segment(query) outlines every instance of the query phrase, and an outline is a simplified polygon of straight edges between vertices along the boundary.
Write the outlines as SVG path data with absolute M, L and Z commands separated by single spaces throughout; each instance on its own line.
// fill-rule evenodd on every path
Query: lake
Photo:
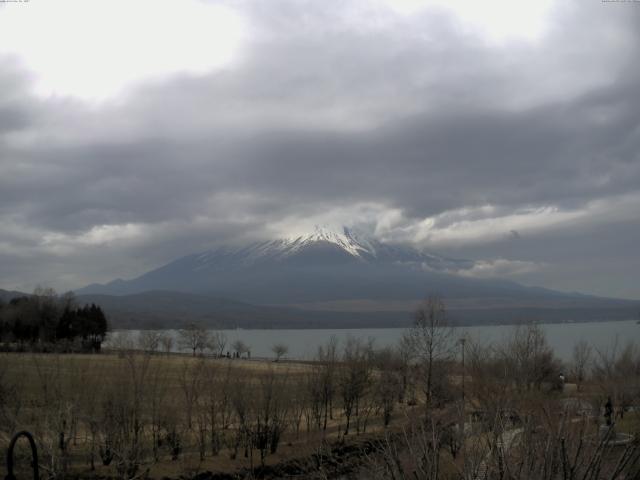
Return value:
M 218 330 L 226 334 L 228 350 L 234 341 L 241 340 L 250 347 L 252 358 L 265 357 L 274 357 L 270 347 L 277 343 L 283 343 L 289 347 L 288 359 L 311 360 L 320 346 L 325 345 L 334 335 L 343 346 L 346 339 L 352 337 L 366 339 L 373 338 L 375 347 L 395 346 L 407 329 L 401 328 L 373 328 L 369 329 L 250 329 Z M 570 359 L 575 344 L 581 340 L 585 340 L 595 348 L 601 351 L 614 348 L 616 344 L 621 349 L 627 342 L 640 342 L 640 325 L 634 320 L 627 321 L 550 324 L 541 325 L 546 334 L 548 342 L 555 351 L 557 356 L 564 360 Z M 484 326 L 460 327 L 456 330 L 456 335 L 460 337 L 466 334 L 468 338 L 484 343 L 500 342 L 514 332 L 515 326 L 505 325 L 482 325 Z M 178 333 L 175 329 L 168 331 L 177 339 Z M 131 331 L 132 336 L 138 335 L 138 331 Z

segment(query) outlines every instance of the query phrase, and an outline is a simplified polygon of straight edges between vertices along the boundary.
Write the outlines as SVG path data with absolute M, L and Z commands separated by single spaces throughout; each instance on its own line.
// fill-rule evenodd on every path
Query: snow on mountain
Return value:
M 104 285 L 94 284 L 75 291 L 80 295 L 94 295 L 84 298 L 107 303 L 125 322 L 145 316 L 156 322 L 174 322 L 181 318 L 205 318 L 210 322 L 250 325 L 289 325 L 303 323 L 308 326 L 349 325 L 374 325 L 378 320 L 388 326 L 408 317 L 406 313 L 395 315 L 387 306 L 378 312 L 368 310 L 367 305 L 409 305 L 428 294 L 442 294 L 453 307 L 458 306 L 458 318 L 471 318 L 494 322 L 500 319 L 527 318 L 574 320 L 588 315 L 615 316 L 618 309 L 627 306 L 520 284 L 496 278 L 473 278 L 467 275 L 454 275 L 473 269 L 477 262 L 448 258 L 404 245 L 387 244 L 369 236 L 346 228 L 335 230 L 317 227 L 309 233 L 280 239 L 258 242 L 241 247 L 227 246 L 185 256 L 130 280 L 116 280 Z M 332 311 L 320 312 L 326 305 L 349 305 L 350 314 Z M 258 308 L 254 305 L 291 306 L 294 310 Z M 126 297 L 108 298 L 113 295 Z
M 473 267 L 473 261 L 451 259 L 416 249 L 409 246 L 387 244 L 347 228 L 335 230 L 317 226 L 313 231 L 303 235 L 259 242 L 244 246 L 224 246 L 180 258 L 131 280 L 109 283 L 105 285 L 93 285 L 80 289 L 78 293 L 132 294 L 149 290 L 174 290 L 186 292 L 218 292 L 229 297 L 259 303 L 286 303 L 290 301 L 311 301 L 317 299 L 352 298 L 368 298 L 372 296 L 394 295 L 398 296 L 417 295 L 414 290 L 423 290 L 424 278 L 435 275 L 451 284 L 448 274 Z M 452 280 L 457 285 L 463 280 Z
M 223 264 L 247 267 L 253 265 L 270 262 L 285 262 L 297 256 L 307 255 L 324 247 L 326 254 L 342 255 L 344 260 L 353 260 L 365 263 L 388 263 L 411 264 L 418 267 L 440 271 L 454 271 L 472 268 L 474 261 L 451 259 L 430 253 L 426 253 L 408 246 L 385 244 L 372 237 L 354 231 L 346 226 L 338 231 L 322 226 L 316 226 L 314 230 L 308 234 L 254 243 L 244 247 L 221 247 L 197 254 L 193 257 L 195 270 L 200 270 Z
M 366 246 L 360 243 L 351 235 L 349 231 L 345 226 L 341 232 L 336 232 L 331 230 L 326 227 L 316 226 L 314 232 L 310 234 L 296 238 L 291 246 L 295 246 L 290 253 L 295 253 L 295 251 L 316 242 L 325 242 L 336 245 L 354 257 L 361 257 L 362 254 L 366 253 L 370 254 L 374 253 L 367 249 Z
M 410 265 L 430 270 L 455 272 L 472 268 L 474 261 L 446 258 L 436 254 L 423 252 L 410 246 L 386 244 L 364 234 L 345 227 L 339 230 L 334 230 L 321 226 L 316 226 L 314 230 L 308 234 L 259 242 L 240 247 L 220 247 L 197 254 L 188 256 L 193 270 L 199 271 L 222 266 L 237 268 L 247 267 L 269 263 L 287 263 L 304 258 L 308 263 L 313 252 L 322 263 L 328 261 L 330 256 L 333 263 L 357 262 L 366 264 L 393 263 Z

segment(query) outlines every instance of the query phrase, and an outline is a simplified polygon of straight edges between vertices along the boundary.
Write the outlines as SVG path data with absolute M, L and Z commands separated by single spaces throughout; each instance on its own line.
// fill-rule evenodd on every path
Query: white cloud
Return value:
M 553 205 L 516 209 L 488 205 L 476 207 L 469 207 L 448 211 L 416 221 L 395 215 L 393 223 L 386 223 L 384 229 L 379 229 L 381 237 L 389 241 L 399 241 L 410 242 L 429 247 L 459 246 L 497 242 L 514 236 L 512 232 L 517 231 L 519 236 L 533 236 L 553 231 L 561 234 L 563 230 L 573 230 L 585 226 L 596 226 L 618 221 L 628 221 L 637 219 L 637 213 L 640 209 L 640 193 L 626 195 L 591 201 L 579 208 L 569 209 Z
M 60 254 L 72 254 L 79 247 L 87 247 L 106 246 L 111 245 L 117 242 L 130 242 L 147 238 L 147 225 L 128 223 L 119 225 L 97 225 L 84 232 L 78 234 L 46 233 L 42 238 L 42 247 L 49 248 L 54 252 Z
M 491 260 L 480 260 L 475 262 L 472 268 L 459 270 L 449 273 L 454 273 L 464 277 L 481 278 L 493 278 L 491 277 L 501 278 L 515 276 L 535 272 L 540 270 L 546 266 L 534 262 L 518 260 L 511 260 L 499 258 Z
M 196 0 L 164 1 L 142 0 L 56 0 L 30 2 L 26 4 L 12 5 L 0 11 L 0 54 L 16 56 L 35 76 L 35 93 L 45 97 L 52 95 L 71 96 L 87 100 L 102 100 L 111 98 L 144 80 L 160 79 L 168 75 L 181 72 L 200 75 L 229 64 L 237 55 L 244 33 L 244 24 L 239 15 L 226 7 L 207 4 Z
M 533 237 L 551 232 L 560 236 L 565 232 L 573 234 L 583 228 L 600 228 L 608 223 L 629 221 L 637 218 L 637 213 L 640 209 L 640 194 L 630 194 L 592 201 L 573 209 L 552 205 L 524 208 L 493 205 L 484 205 L 445 211 L 439 214 L 421 219 L 407 217 L 402 209 L 375 202 L 360 202 L 345 206 L 330 206 L 318 213 L 319 207 L 314 205 L 312 214 L 302 205 L 298 206 L 301 213 L 290 214 L 265 226 L 262 235 L 272 237 L 295 236 L 313 231 L 315 225 L 321 225 L 338 231 L 344 226 L 353 227 L 390 243 L 409 243 L 436 251 L 440 248 L 488 244 L 510 240 L 516 241 L 523 237 Z M 507 266 L 507 260 L 495 260 L 479 265 L 476 271 L 468 274 Z M 525 264 L 513 264 L 508 266 L 519 273 L 524 272 Z
M 549 0 L 529 0 L 525 1 L 501 0 L 382 0 L 390 7 L 401 14 L 410 15 L 422 12 L 428 9 L 439 9 L 454 15 L 462 27 L 481 34 L 491 41 L 502 41 L 506 39 L 521 38 L 528 40 L 537 40 L 546 32 L 553 2 Z

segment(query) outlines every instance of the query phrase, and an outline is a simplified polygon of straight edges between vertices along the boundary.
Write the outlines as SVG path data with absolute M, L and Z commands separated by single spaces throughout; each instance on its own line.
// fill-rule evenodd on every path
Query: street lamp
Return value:
M 459 341 L 461 345 L 462 370 L 462 398 L 463 410 L 464 412 L 465 398 L 465 351 L 466 337 L 462 336 Z
M 465 405 L 465 352 L 466 336 L 462 336 L 459 340 L 461 347 L 462 371 L 462 396 L 461 419 L 461 429 L 460 433 L 461 445 L 461 455 L 464 469 L 465 455 L 465 422 L 466 418 Z

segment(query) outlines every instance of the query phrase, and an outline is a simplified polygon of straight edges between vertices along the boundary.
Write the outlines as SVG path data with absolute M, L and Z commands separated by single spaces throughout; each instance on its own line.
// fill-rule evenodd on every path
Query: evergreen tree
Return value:
M 100 306 L 94 304 L 77 307 L 73 296 L 69 294 L 59 297 L 51 290 L 37 289 L 34 295 L 15 298 L 11 299 L 8 304 L 0 303 L 0 341 L 35 344 L 40 343 L 44 345 L 61 341 L 72 341 L 76 339 L 81 339 L 82 347 L 88 350 L 99 351 L 108 331 L 108 325 L 106 317 Z
M 59 340 L 71 340 L 78 336 L 78 325 L 77 310 L 70 310 L 69 308 L 65 308 L 61 317 L 60 318 L 56 331 L 56 338 Z

